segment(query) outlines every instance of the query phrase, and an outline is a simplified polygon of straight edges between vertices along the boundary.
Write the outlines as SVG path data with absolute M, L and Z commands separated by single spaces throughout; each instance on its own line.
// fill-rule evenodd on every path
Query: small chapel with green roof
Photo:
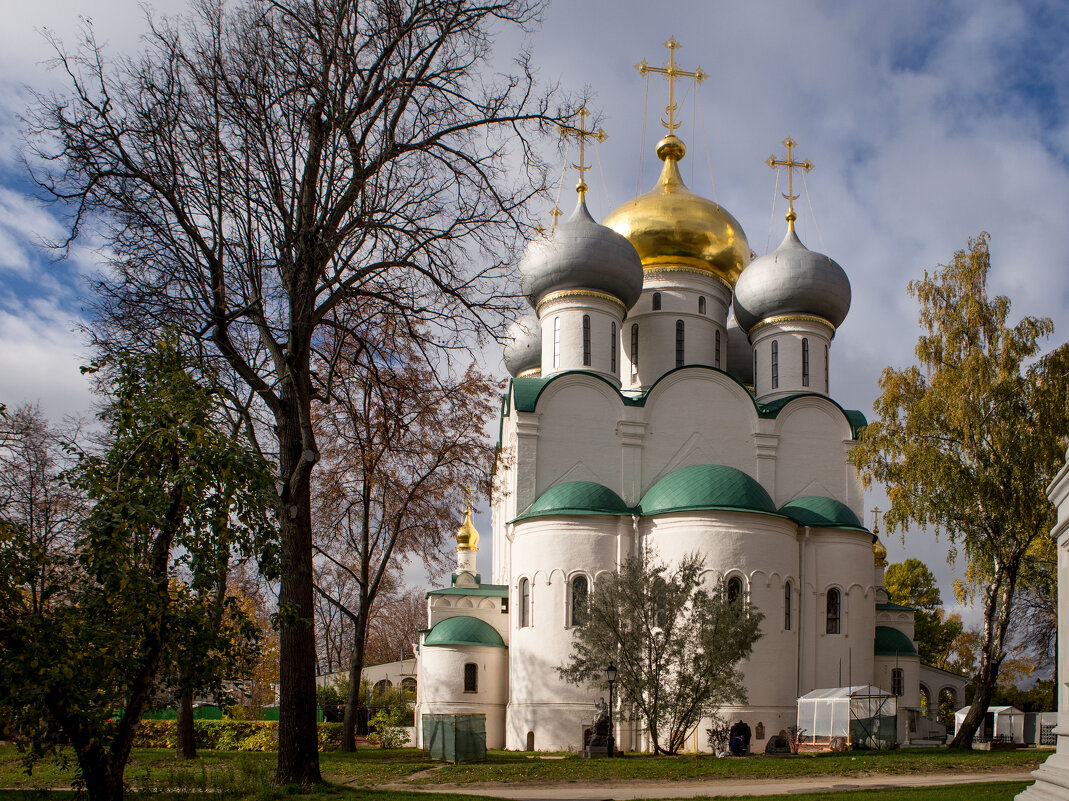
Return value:
M 783 241 L 774 251 L 754 259 L 741 225 L 725 208 L 687 189 L 678 170 L 687 148 L 667 123 L 668 133 L 655 147 L 663 168 L 654 187 L 596 223 L 587 207 L 582 157 L 575 209 L 569 217 L 531 243 L 520 265 L 520 282 L 533 313 L 514 323 L 504 357 L 512 379 L 503 400 L 492 512 L 492 583 L 484 583 L 474 566 L 479 537 L 468 518 L 458 534 L 458 568 L 448 588 L 428 593 L 429 626 L 418 645 L 417 729 L 422 714 L 484 713 L 488 748 L 580 750 L 600 691 L 564 683 L 556 669 L 567 661 L 588 591 L 630 555 L 650 551 L 669 563 L 695 551 L 704 556 L 707 581 L 745 595 L 764 615 L 760 637 L 744 667 L 748 699 L 720 712 L 750 725 L 754 751 L 796 723 L 796 700 L 815 689 L 872 684 L 898 696 L 900 741 L 928 736 L 940 690 L 960 682 L 920 663 L 913 637 L 913 611 L 890 604 L 882 586 L 886 552 L 865 524 L 863 490 L 849 459 L 865 417 L 835 402 L 831 350 L 836 331 L 850 311 L 851 287 L 846 273 L 834 259 L 806 248 L 796 233 L 792 171 L 813 166 L 795 158 L 790 138 L 785 159 L 769 158 L 770 166 L 786 166 L 791 187 Z M 616 714 L 616 746 L 641 752 L 648 744 L 640 723 Z M 706 749 L 704 725 L 699 725 L 692 750 Z

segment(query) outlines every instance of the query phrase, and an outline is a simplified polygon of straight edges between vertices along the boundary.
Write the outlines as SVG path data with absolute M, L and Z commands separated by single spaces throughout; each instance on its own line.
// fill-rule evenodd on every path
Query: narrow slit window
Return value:
M 757 384 L 758 366 L 758 355 L 755 347 L 753 354 L 753 380 L 755 388 Z
M 771 388 L 774 389 L 778 388 L 779 379 L 778 368 L 778 340 L 773 340 L 771 344 Z
M 478 666 L 474 663 L 466 663 L 464 666 L 464 693 L 476 693 L 478 690 Z
M 743 584 L 741 579 L 738 576 L 730 578 L 727 584 L 727 596 L 729 603 L 734 604 L 740 602 L 743 594 Z
M 681 367 L 684 363 L 684 323 L 681 319 L 676 321 L 676 352 L 675 357 L 676 363 L 676 367 Z
M 586 576 L 580 575 L 574 578 L 571 583 L 571 608 L 569 617 L 571 626 L 581 626 L 585 623 L 586 615 L 586 606 L 588 590 L 588 582 Z
M 521 580 L 519 588 L 520 603 L 519 626 L 522 628 L 530 625 L 530 603 L 531 599 L 530 590 L 530 584 L 528 579 L 525 578 Z
M 810 369 L 809 348 L 809 343 L 808 338 L 802 338 L 802 387 L 809 387 L 810 383 L 809 378 Z
M 583 315 L 582 322 L 583 346 L 583 366 L 591 366 L 591 324 L 589 315 Z
M 630 349 L 631 375 L 632 381 L 636 380 L 638 376 L 639 337 L 639 328 L 637 323 L 632 325 L 630 337 Z
M 715 334 L 715 366 L 720 369 L 721 366 L 721 334 L 718 329 Z
M 706 314 L 706 299 L 704 296 L 700 296 L 698 300 L 698 310 L 699 314 Z
M 826 395 L 830 393 L 829 367 L 828 360 L 829 351 L 827 344 L 824 347 L 824 366 L 825 388 Z
M 792 586 L 790 581 L 786 581 L 784 591 L 784 630 L 790 631 L 792 626 Z
M 892 694 L 896 696 L 900 696 L 904 695 L 904 671 L 899 668 L 894 668 L 892 671 Z
M 617 369 L 617 349 L 618 345 L 617 340 L 617 326 L 615 322 L 611 322 L 610 353 L 610 371 L 615 373 Z
M 661 293 L 653 293 L 652 298 L 652 308 L 654 311 L 661 310 Z
M 836 587 L 828 590 L 827 595 L 826 618 L 826 634 L 839 634 L 841 626 L 841 593 Z
M 555 316 L 553 324 L 553 354 L 552 363 L 554 368 L 558 368 L 560 365 L 560 318 Z

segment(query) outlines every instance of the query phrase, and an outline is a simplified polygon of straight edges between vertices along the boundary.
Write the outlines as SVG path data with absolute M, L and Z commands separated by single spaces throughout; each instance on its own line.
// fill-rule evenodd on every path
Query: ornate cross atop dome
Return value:
M 578 126 L 560 126 L 559 130 L 562 137 L 574 137 L 578 139 L 580 152 L 578 164 L 572 164 L 579 171 L 579 181 L 576 188 L 581 200 L 585 198 L 585 194 L 588 189 L 585 179 L 585 173 L 589 168 L 585 162 L 585 140 L 591 138 L 600 143 L 606 141 L 609 136 L 601 129 L 584 129 L 584 123 L 591 113 L 582 105 L 576 112 L 580 119 Z M 554 221 L 554 228 L 556 225 L 556 216 L 560 214 L 559 209 L 555 209 L 556 213 Z
M 644 77 L 649 73 L 661 74 L 667 77 L 669 89 L 669 100 L 666 110 L 668 120 L 660 120 L 671 135 L 681 125 L 675 121 L 675 112 L 677 108 L 674 95 L 675 81 L 677 77 L 687 77 L 694 78 L 699 85 L 708 75 L 699 66 L 695 71 L 691 72 L 679 69 L 675 63 L 675 50 L 682 46 L 672 37 L 663 45 L 668 48 L 670 53 L 669 64 L 665 67 L 650 67 L 645 59 L 635 66 Z
M 787 168 L 788 176 L 788 193 L 780 193 L 789 202 L 789 209 L 786 219 L 789 225 L 793 230 L 793 224 L 796 219 L 796 215 L 793 208 L 793 203 L 799 196 L 794 194 L 793 185 L 793 170 L 800 167 L 807 173 L 813 169 L 814 165 L 807 159 L 803 161 L 794 161 L 793 156 L 793 149 L 798 144 L 789 136 L 781 142 L 787 149 L 787 159 L 777 159 L 772 154 L 765 163 L 772 169 L 782 166 Z

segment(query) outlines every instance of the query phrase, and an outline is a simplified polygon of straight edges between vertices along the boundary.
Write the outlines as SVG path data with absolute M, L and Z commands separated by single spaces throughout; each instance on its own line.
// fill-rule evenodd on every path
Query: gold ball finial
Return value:
M 679 162 L 685 156 L 686 150 L 684 142 L 673 134 L 669 134 L 658 142 L 656 149 L 656 154 L 661 161 L 666 161 L 669 159 Z

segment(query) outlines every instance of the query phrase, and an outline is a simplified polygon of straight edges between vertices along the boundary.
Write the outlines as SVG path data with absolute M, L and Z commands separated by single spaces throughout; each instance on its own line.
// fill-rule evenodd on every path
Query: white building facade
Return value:
M 503 401 L 492 513 L 492 585 L 474 573 L 470 532 L 461 527 L 459 568 L 449 588 L 428 594 L 429 625 L 419 644 L 418 725 L 422 713 L 467 710 L 486 714 L 487 747 L 526 750 L 580 749 L 601 689 L 563 683 L 556 670 L 568 661 L 585 594 L 630 555 L 649 550 L 670 563 L 693 551 L 703 555 L 708 583 L 734 582 L 764 615 L 760 637 L 744 666 L 748 699 L 721 712 L 750 724 L 754 751 L 795 723 L 797 697 L 818 688 L 871 683 L 900 695 L 900 740 L 922 736 L 920 672 L 911 611 L 888 603 L 882 585 L 885 552 L 864 524 L 863 489 L 849 459 L 865 417 L 840 407 L 831 396 L 831 344 L 850 306 L 850 284 L 842 267 L 798 241 L 792 209 L 781 246 L 754 261 L 741 226 L 725 209 L 687 190 L 678 172 L 684 144 L 672 134 L 657 144 L 664 169 L 654 188 L 596 224 L 585 207 L 583 185 L 574 215 L 531 246 L 521 265 L 522 286 L 535 314 L 516 323 L 505 356 L 512 378 Z M 616 715 L 616 744 L 627 750 L 645 750 L 648 741 L 640 723 Z M 691 744 L 696 751 L 706 749 L 703 723 Z

